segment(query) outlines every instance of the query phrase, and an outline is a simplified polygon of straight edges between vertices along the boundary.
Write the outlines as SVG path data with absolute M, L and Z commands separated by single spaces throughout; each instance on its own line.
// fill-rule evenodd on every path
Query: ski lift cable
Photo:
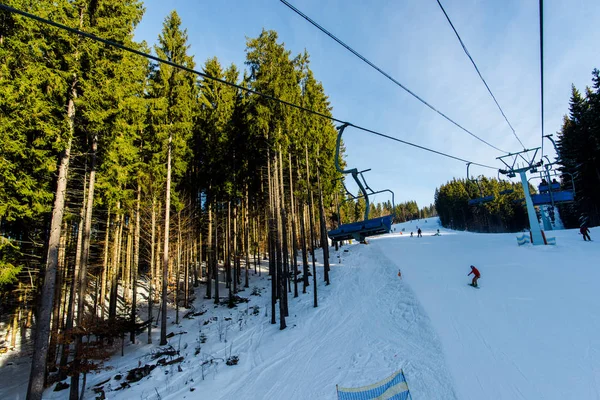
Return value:
M 476 64 L 465 45 L 447 13 L 440 1 L 441 0 L 436 0 L 439 6 L 444 14 L 452 29 L 456 35 L 465 53 L 473 65 L 477 73 L 487 89 L 505 120 L 512 131 L 514 136 L 524 149 L 526 148 L 517 134 L 515 130 L 502 109 L 487 83 L 483 77 Z
M 223 84 L 288 106 L 341 124 L 346 124 L 362 131 L 426 151 L 459 161 L 466 162 L 471 162 L 465 159 L 410 142 L 341 120 L 332 116 L 310 109 L 301 106 L 255 90 L 230 82 L 173 62 L 112 41 L 97 36 L 27 12 L 0 3 L 0 9 L 52 26 L 95 41 L 103 43 L 109 46 L 115 47 L 127 52 L 141 56 L 173 67 Z M 491 169 L 497 169 L 499 168 L 479 163 L 473 162 L 471 164 Z
M 285 0 L 279 0 L 288 7 L 331 38 L 381 74 L 400 87 L 432 110 L 468 134 L 485 144 L 502 153 L 511 153 L 497 147 L 473 133 L 456 122 L 445 114 L 434 107 L 429 103 L 412 91 L 370 61 L 334 35 L 320 25 L 295 7 Z

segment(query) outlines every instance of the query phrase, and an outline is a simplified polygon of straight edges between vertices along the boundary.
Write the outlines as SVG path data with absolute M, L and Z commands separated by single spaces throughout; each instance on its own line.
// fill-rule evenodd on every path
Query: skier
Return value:
M 417 232 L 417 237 L 422 237 L 422 232 L 420 228 L 419 228 Z
M 410 237 L 413 237 L 413 233 L 411 230 Z
M 471 271 L 468 275 L 474 274 L 474 276 L 470 285 L 474 287 L 478 287 L 477 282 L 480 277 L 480 273 L 476 267 L 472 265 L 471 266 Z
M 580 228 L 580 234 L 584 235 L 583 236 L 584 241 L 588 240 L 591 241 L 591 238 L 589 234 L 590 231 L 586 224 L 582 224 Z

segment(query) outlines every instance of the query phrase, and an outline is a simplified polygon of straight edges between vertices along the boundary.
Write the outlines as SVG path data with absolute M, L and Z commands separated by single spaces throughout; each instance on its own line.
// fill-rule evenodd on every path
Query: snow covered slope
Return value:
M 140 365 L 157 363 L 151 356 L 158 346 L 145 345 L 146 337 L 140 335 L 138 344 L 125 346 L 125 357 L 115 356 L 109 363 L 114 369 L 89 377 L 85 397 L 93 399 L 92 385 L 111 379 L 102 385 L 108 399 L 271 399 L 336 399 L 335 384 L 347 387 L 374 383 L 402 367 L 414 399 L 600 399 L 600 375 L 596 370 L 600 364 L 600 298 L 598 294 L 600 246 L 596 242 L 584 243 L 576 231 L 553 232 L 558 246 L 518 247 L 514 234 L 477 234 L 447 231 L 439 226 L 436 218 L 395 225 L 395 233 L 371 239 L 369 245 L 351 245 L 331 254 L 331 285 L 323 286 L 322 269 L 318 263 L 319 307 L 314 309 L 312 287 L 295 299 L 290 296 L 288 328 L 282 331 L 270 323 L 268 276 L 252 276 L 251 288 L 239 294 L 251 301 L 231 310 L 202 299 L 203 289 L 198 289 L 196 308 L 207 312 L 169 328 L 172 332 L 188 332 L 172 337 L 169 343 L 185 357 L 183 363 L 155 368 L 149 376 L 123 390 L 117 390 L 125 378 L 113 379 Z M 26 364 L 1 367 L 0 398 L 23 398 L 25 388 L 2 383 Z M 476 265 L 482 273 L 479 291 L 468 286 L 469 265 Z M 53 392 L 49 388 L 44 398 L 67 399 L 67 391 Z M 226 366 L 224 360 L 231 355 L 240 356 L 238 365 Z M 424 238 L 410 237 L 418 225 L 423 231 Z M 591 238 L 599 238 L 600 229 L 592 229 Z M 261 296 L 251 296 L 252 287 L 263 292 Z M 439 228 L 442 236 L 431 236 Z

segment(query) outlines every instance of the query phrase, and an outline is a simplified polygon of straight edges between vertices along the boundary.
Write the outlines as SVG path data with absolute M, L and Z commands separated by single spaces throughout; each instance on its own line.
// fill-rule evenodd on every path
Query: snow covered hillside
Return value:
M 342 247 L 338 253 L 331 251 L 331 285 L 324 286 L 319 267 L 318 308 L 314 308 L 312 286 L 297 298 L 290 297 L 288 328 L 282 331 L 270 323 L 270 282 L 267 275 L 252 276 L 250 288 L 238 294 L 251 300 L 231 310 L 202 299 L 204 288 L 198 288 L 197 315 L 169 328 L 176 334 L 169 343 L 185 359 L 180 363 L 156 367 L 149 375 L 119 391 L 130 369 L 158 363 L 152 356 L 160 346 L 146 344 L 145 334 L 138 337 L 139 343 L 125 346 L 125 356 L 115 355 L 108 364 L 114 369 L 87 377 L 86 398 L 94 399 L 93 386 L 101 383 L 107 399 L 336 399 L 336 384 L 347 387 L 366 385 L 381 380 L 402 367 L 414 399 L 600 399 L 600 349 L 599 242 L 584 242 L 575 230 L 549 233 L 557 238 L 557 246 L 518 246 L 514 234 L 477 234 L 440 230 L 442 236 L 432 236 L 439 227 L 436 218 L 395 225 L 395 233 L 371 239 L 369 245 L 356 244 Z M 0 358 L 0 399 L 24 399 L 28 372 L 26 360 L 8 365 Z M 480 290 L 468 286 L 471 263 L 481 270 Z M 53 392 L 51 387 L 45 394 L 45 399 L 68 399 L 68 390 Z M 238 365 L 225 365 L 226 358 L 239 356 Z M 600 228 L 591 231 L 592 240 L 600 238 Z M 416 238 L 417 225 L 423 229 L 423 238 Z

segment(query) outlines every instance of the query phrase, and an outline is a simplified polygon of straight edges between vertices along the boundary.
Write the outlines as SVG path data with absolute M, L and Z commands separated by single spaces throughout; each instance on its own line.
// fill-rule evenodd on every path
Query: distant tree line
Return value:
M 521 200 L 524 196 L 521 184 L 481 176 L 475 179 L 454 179 L 435 190 L 435 206 L 442 225 L 450 229 L 465 230 L 476 232 L 514 232 L 519 231 L 529 226 L 526 210 Z M 477 199 L 489 196 L 495 196 L 492 201 L 476 205 L 469 205 L 469 200 Z

